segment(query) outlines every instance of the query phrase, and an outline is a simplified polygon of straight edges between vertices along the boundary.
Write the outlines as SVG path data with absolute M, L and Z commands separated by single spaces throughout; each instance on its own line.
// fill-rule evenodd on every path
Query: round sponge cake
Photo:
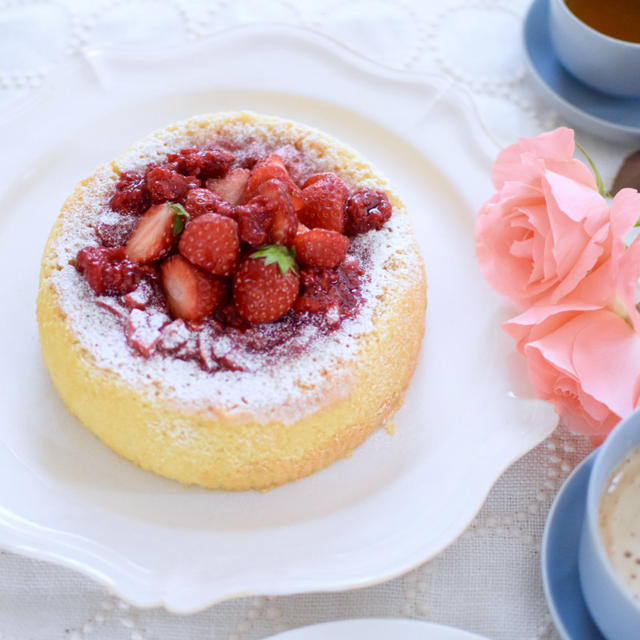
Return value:
M 200 115 L 154 132 L 80 183 L 64 204 L 49 237 L 43 254 L 37 308 L 42 355 L 56 388 L 70 411 L 114 451 L 145 469 L 184 483 L 215 489 L 265 489 L 311 474 L 348 454 L 398 409 L 415 367 L 424 329 L 426 286 L 423 263 L 403 205 L 392 188 L 368 162 L 345 144 L 312 128 L 282 119 L 245 112 Z M 363 186 L 386 191 L 394 212 L 382 228 L 353 238 L 349 252 L 359 258 L 365 272 L 360 290 L 362 300 L 354 317 L 345 318 L 333 331 L 323 331 L 309 322 L 289 341 L 270 354 L 258 353 L 248 357 L 241 370 L 204 371 L 197 363 L 155 352 L 144 358 L 130 348 L 123 329 L 126 319 L 109 308 L 104 296 L 97 296 L 74 266 L 78 250 L 97 243 L 96 226 L 109 215 L 108 202 L 122 171 L 142 170 L 151 162 L 162 162 L 167 153 L 223 139 L 239 146 L 257 145 L 271 153 L 288 148 L 317 172 L 335 172 L 352 189 Z

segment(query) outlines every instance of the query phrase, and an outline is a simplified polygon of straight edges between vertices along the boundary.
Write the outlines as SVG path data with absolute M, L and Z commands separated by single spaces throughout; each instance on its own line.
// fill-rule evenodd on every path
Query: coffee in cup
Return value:
M 619 578 L 627 587 L 635 599 L 640 603 L 640 447 L 636 447 L 623 461 L 612 474 L 600 500 L 599 509 L 599 524 L 603 542 L 612 567 Z
M 579 0 L 549 0 L 549 25 L 551 40 L 557 56 L 562 65 L 580 81 L 600 91 L 616 96 L 640 98 L 640 36 L 638 24 L 640 0 L 597 0 L 593 1 Z
M 594 621 L 608 640 L 635 640 L 640 638 L 640 601 L 637 596 L 640 585 L 640 564 L 636 564 L 640 548 L 640 407 L 615 427 L 598 450 L 594 460 L 589 479 L 585 512 L 578 557 L 580 583 L 585 602 Z
M 609 37 L 635 43 L 640 43 L 640 2 L 636 0 L 565 0 L 568 9 L 579 19 L 590 27 Z

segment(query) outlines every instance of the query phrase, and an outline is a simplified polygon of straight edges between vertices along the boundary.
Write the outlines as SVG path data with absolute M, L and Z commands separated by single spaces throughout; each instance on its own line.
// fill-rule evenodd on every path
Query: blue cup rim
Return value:
M 599 524 L 599 505 L 604 490 L 611 475 L 629 454 L 640 447 L 640 407 L 624 419 L 612 430 L 604 442 L 597 451 L 588 483 L 585 519 L 585 523 L 593 540 L 598 562 L 603 566 L 612 586 L 616 591 L 616 595 L 637 611 L 640 621 L 640 602 L 631 595 L 631 591 L 624 585 L 622 580 L 615 571 L 606 550 Z M 607 453 L 618 445 L 619 441 L 628 437 L 629 432 L 636 434 L 636 440 L 631 440 L 628 446 L 623 446 L 623 451 L 620 455 L 612 457 L 612 462 L 606 464 L 607 458 Z
M 635 50 L 640 50 L 640 43 L 624 40 L 610 36 L 592 27 L 577 16 L 570 10 L 566 3 L 566 0 L 550 0 L 553 2 L 574 22 L 587 30 L 595 36 L 599 37 L 616 44 Z

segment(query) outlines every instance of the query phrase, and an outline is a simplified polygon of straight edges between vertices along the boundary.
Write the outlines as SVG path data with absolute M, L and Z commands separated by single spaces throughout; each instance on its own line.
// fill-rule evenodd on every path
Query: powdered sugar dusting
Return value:
M 66 205 L 52 259 L 57 267 L 50 276 L 77 339 L 94 356 L 96 367 L 117 372 L 123 381 L 151 397 L 159 395 L 180 410 L 205 411 L 260 422 L 293 422 L 313 412 L 330 397 L 337 399 L 349 395 L 351 368 L 345 365 L 357 356 L 358 337 L 372 330 L 378 300 L 389 290 L 412 286 L 423 276 L 412 249 L 414 245 L 408 219 L 391 187 L 374 173 L 370 166 L 356 153 L 319 132 L 277 119 L 241 113 L 218 116 L 199 116 L 154 133 L 82 183 Z M 352 239 L 349 254 L 359 258 L 367 270 L 361 285 L 362 302 L 354 318 L 345 318 L 336 330 L 324 331 L 318 323 L 306 322 L 280 343 L 279 326 L 263 327 L 262 335 L 271 348 L 259 350 L 247 344 L 238 349 L 226 334 L 201 333 L 195 345 L 183 322 L 144 317 L 141 310 L 114 303 L 96 304 L 96 296 L 72 263 L 79 249 L 99 243 L 95 226 L 108 218 L 108 199 L 122 170 L 139 170 L 151 162 L 163 160 L 166 154 L 190 146 L 204 145 L 218 138 L 238 148 L 251 139 L 273 151 L 279 149 L 294 164 L 298 181 L 313 172 L 334 171 L 350 186 L 365 186 L 386 190 L 397 211 L 380 231 L 371 231 Z M 166 356 L 166 349 L 198 349 L 209 371 L 205 371 L 193 360 Z M 136 351 L 136 340 L 149 352 L 149 357 L 141 357 Z M 217 370 L 219 359 L 226 358 L 227 368 Z M 127 332 L 123 331 L 123 316 L 127 316 Z

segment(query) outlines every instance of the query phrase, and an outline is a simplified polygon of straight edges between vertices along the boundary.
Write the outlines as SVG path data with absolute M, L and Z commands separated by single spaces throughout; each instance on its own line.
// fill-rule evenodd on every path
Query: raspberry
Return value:
M 117 183 L 115 192 L 109 201 L 109 205 L 113 210 L 118 212 L 139 215 L 148 209 L 150 202 L 149 194 L 143 176 L 137 172 L 131 171 L 126 171 L 121 174 Z
M 214 146 L 203 149 L 191 148 L 183 149 L 178 153 L 168 154 L 167 157 L 171 167 L 181 174 L 191 176 L 196 176 L 203 180 L 210 178 L 219 178 L 226 174 L 230 167 L 234 159 L 233 154 L 223 148 Z
M 105 210 L 98 219 L 95 226 L 96 233 L 103 246 L 110 247 L 118 247 L 125 244 L 140 220 L 138 215 L 117 213 L 109 210 Z
M 269 236 L 269 230 L 272 224 L 274 217 L 274 211 L 269 208 L 265 197 L 258 196 L 251 199 L 247 204 L 235 206 L 235 214 L 238 225 L 240 239 L 252 246 L 259 246 L 267 243 Z
M 392 208 L 387 196 L 383 191 L 364 188 L 358 190 L 351 195 L 348 200 L 346 210 L 347 214 L 346 229 L 347 235 L 355 235 L 359 233 L 364 233 L 372 229 L 379 230 L 390 217 L 392 212 Z
M 134 290 L 145 272 L 143 268 L 127 259 L 124 248 L 86 247 L 78 252 L 76 262 L 76 267 L 80 273 L 83 273 L 88 283 L 97 294 L 124 295 Z
M 346 262 L 335 268 L 308 267 L 300 269 L 300 294 L 294 305 L 295 312 L 337 312 L 340 318 L 352 316 L 360 300 L 358 293 L 361 275 L 365 274 L 355 261 Z
M 145 177 L 147 188 L 153 203 L 156 204 L 171 201 L 179 201 L 187 195 L 188 191 L 201 186 L 198 178 L 190 176 L 184 176 L 168 167 L 156 166 L 146 172 Z
M 234 217 L 234 207 L 220 196 L 206 188 L 195 188 L 188 192 L 184 201 L 184 207 L 189 214 L 194 218 L 206 213 L 215 213 L 229 217 Z

